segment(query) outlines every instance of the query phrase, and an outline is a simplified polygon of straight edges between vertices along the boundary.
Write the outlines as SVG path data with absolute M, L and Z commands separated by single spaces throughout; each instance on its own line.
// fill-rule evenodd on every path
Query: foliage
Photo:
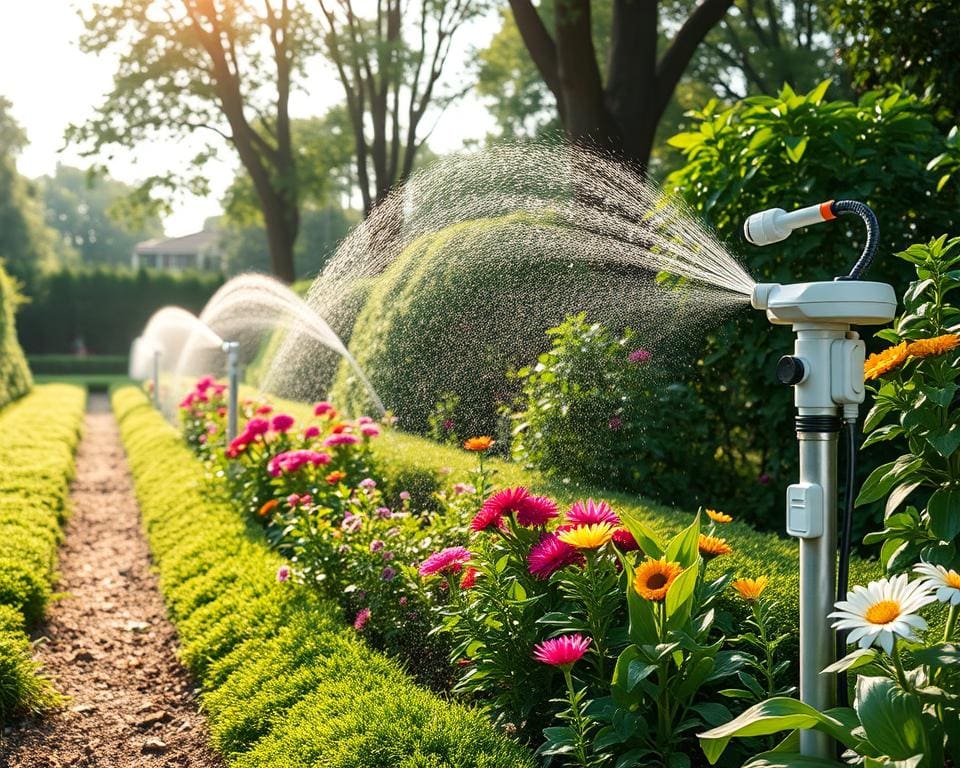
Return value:
M 366 646 L 351 629 L 343 628 L 340 608 L 305 588 L 277 582 L 276 574 L 283 561 L 269 551 L 259 524 L 237 515 L 232 504 L 203 492 L 205 471 L 176 433 L 148 404 L 143 394 L 129 387 L 115 393 L 113 399 L 170 615 L 177 627 L 187 665 L 197 677 L 214 747 L 242 768 L 301 768 L 321 762 L 348 768 L 385 768 L 422 766 L 478 768 L 526 768 L 534 763 L 524 751 L 494 733 L 481 715 L 439 699 L 413 684 L 397 665 Z
M 15 318 L 18 307 L 23 300 L 17 290 L 16 285 L 0 264 L 0 408 L 24 395 L 32 386 L 31 372 L 17 337 Z
M 129 367 L 128 357 L 124 355 L 84 356 L 61 354 L 51 354 L 49 355 L 31 355 L 28 359 L 31 371 L 37 375 L 68 375 L 101 374 L 126 375 Z
M 828 82 L 800 96 L 787 87 L 776 97 L 753 97 L 725 110 L 713 102 L 696 115 L 697 127 L 670 140 L 687 156 L 687 165 L 667 178 L 667 188 L 680 194 L 728 243 L 737 240 L 744 220 L 751 213 L 771 207 L 789 209 L 828 199 L 853 198 L 869 203 L 882 223 L 883 248 L 868 277 L 902 286 L 909 278 L 901 262 L 883 257 L 883 250 L 900 248 L 950 226 L 957 219 L 957 196 L 948 188 L 936 195 L 937 176 L 924 169 L 927 162 L 941 151 L 944 142 L 922 101 L 899 91 L 866 93 L 857 103 L 825 100 Z M 788 337 L 771 331 L 766 323 L 752 315 L 726 324 L 707 337 L 696 394 L 706 412 L 704 427 L 728 472 L 741 478 L 741 492 L 731 498 L 717 498 L 717 504 L 743 507 L 754 520 L 768 520 L 780 498 L 770 491 L 796 475 L 796 446 L 780 437 L 792 431 L 792 391 L 770 387 L 770 376 L 778 357 L 787 350 Z M 858 221 L 843 221 L 806 230 L 775 246 L 749 252 L 743 261 L 755 280 L 767 282 L 828 279 L 847 272 L 863 243 L 864 233 Z M 722 372 L 722 385 L 718 387 L 717 372 Z
M 862 486 L 857 503 L 861 505 L 886 500 L 883 516 L 884 530 L 867 535 L 866 543 L 882 543 L 880 558 L 888 570 L 896 572 L 921 558 L 953 567 L 960 565 L 957 543 L 960 538 L 960 403 L 960 357 L 955 350 L 960 346 L 960 311 L 947 296 L 960 287 L 960 239 L 941 237 L 923 245 L 913 245 L 896 255 L 916 268 L 917 279 L 903 293 L 903 311 L 891 328 L 876 334 L 893 345 L 868 363 L 868 376 L 876 379 L 875 402 L 865 422 L 866 446 L 894 440 L 908 449 L 894 460 L 876 467 Z
M 31 643 L 24 631 L 23 618 L 17 610 L 9 606 L 0 605 L 0 726 L 13 722 L 15 718 L 26 714 L 36 715 L 61 703 L 61 698 L 54 690 L 50 682 L 42 673 L 39 664 L 33 659 Z
M 142 330 L 151 315 L 162 306 L 173 304 L 198 314 L 223 281 L 223 275 L 203 273 L 175 274 L 143 270 L 135 271 L 100 269 L 64 270 L 47 274 L 36 284 L 29 301 L 19 313 L 18 326 L 21 341 L 28 354 L 62 354 L 75 351 L 78 338 L 89 353 L 96 355 L 127 355 L 133 340 Z

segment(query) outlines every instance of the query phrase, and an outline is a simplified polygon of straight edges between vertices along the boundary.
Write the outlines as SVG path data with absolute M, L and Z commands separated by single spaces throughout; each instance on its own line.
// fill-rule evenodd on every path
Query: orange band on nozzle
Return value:
M 824 221 L 834 220 L 836 217 L 833 212 L 832 207 L 835 200 L 831 200 L 820 204 L 819 211 Z

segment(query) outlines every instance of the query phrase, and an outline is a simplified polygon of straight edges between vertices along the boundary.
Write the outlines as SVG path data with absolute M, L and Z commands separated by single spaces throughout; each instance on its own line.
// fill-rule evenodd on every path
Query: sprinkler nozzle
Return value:
M 745 221 L 743 230 L 746 241 L 760 247 L 785 240 L 796 229 L 836 218 L 833 209 L 833 200 L 788 212 L 777 207 L 753 214 Z

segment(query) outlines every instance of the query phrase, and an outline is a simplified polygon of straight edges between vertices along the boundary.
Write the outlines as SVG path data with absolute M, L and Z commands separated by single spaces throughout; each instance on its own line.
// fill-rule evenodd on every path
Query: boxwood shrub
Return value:
M 26 359 L 17 339 L 15 323 L 15 313 L 21 298 L 12 279 L 0 265 L 0 408 L 29 391 L 32 381 Z

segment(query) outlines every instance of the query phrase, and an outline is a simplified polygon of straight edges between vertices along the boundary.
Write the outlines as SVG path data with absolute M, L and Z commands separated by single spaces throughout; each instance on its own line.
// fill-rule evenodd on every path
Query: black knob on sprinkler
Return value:
M 777 380 L 784 385 L 795 385 L 800 383 L 804 378 L 805 374 L 805 370 L 803 362 L 800 358 L 789 355 L 781 357 L 777 365 L 776 372 Z

